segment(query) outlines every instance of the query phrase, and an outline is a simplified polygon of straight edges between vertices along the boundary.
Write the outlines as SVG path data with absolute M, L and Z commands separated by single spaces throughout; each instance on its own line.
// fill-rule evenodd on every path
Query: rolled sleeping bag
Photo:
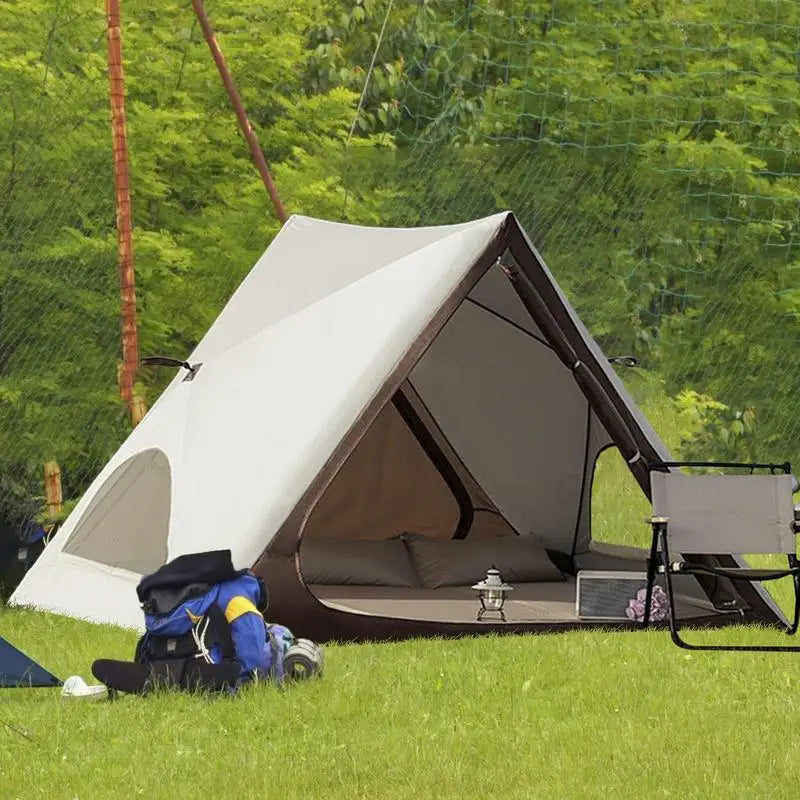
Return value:
M 324 653 L 322 647 L 308 639 L 298 638 L 287 650 L 284 657 L 284 673 L 287 679 L 300 680 L 322 675 L 324 663 Z

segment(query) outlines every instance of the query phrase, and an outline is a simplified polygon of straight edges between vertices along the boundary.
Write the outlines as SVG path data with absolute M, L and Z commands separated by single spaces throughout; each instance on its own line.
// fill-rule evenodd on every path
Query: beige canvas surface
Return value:
M 449 587 L 438 589 L 420 589 L 387 587 L 310 585 L 308 589 L 321 601 L 332 608 L 355 613 L 411 619 L 457 622 L 474 622 L 480 605 L 474 592 L 469 587 Z M 575 612 L 575 599 L 576 585 L 573 578 L 561 583 L 516 584 L 510 593 L 504 610 L 509 623 L 579 622 Z M 678 615 L 681 621 L 713 615 L 713 607 L 702 599 L 681 595 L 678 599 Z
M 440 589 L 400 589 L 389 587 L 350 587 L 313 585 L 309 588 L 315 596 L 334 608 L 362 613 L 402 618 L 462 622 L 474 621 L 480 606 L 475 592 L 468 587 L 448 587 Z M 571 580 L 563 583 L 518 584 L 510 594 L 505 607 L 506 616 L 509 622 L 564 621 L 575 621 L 575 583 Z

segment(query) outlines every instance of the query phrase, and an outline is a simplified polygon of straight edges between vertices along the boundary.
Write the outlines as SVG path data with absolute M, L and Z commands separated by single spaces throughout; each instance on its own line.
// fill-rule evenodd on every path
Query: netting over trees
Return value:
M 43 464 L 53 461 L 60 465 L 65 512 L 74 503 L 130 428 L 129 413 L 119 396 L 118 371 L 121 359 L 119 280 L 117 267 L 112 146 L 106 56 L 106 20 L 98 0 L 23 0 L 0 4 L 0 516 L 15 526 L 44 513 Z M 141 354 L 185 357 L 278 229 L 189 3 L 125 2 L 123 20 L 129 151 Z M 306 92 L 306 34 L 317 12 L 315 3 L 216 3 L 218 35 L 235 64 L 252 121 L 260 130 L 284 196 L 296 207 L 324 217 L 338 214 L 336 167 L 358 95 L 342 87 L 312 93 Z M 169 374 L 142 369 L 138 389 L 152 405 Z
M 683 456 L 790 459 L 800 464 L 800 419 L 796 411 L 800 333 L 800 126 L 798 82 L 800 7 L 792 0 L 554 2 L 409 0 L 304 0 L 300 2 L 208 0 L 210 14 L 288 211 L 374 224 L 429 224 L 460 221 L 509 208 L 517 214 L 588 326 L 609 354 L 634 354 L 686 422 L 676 443 Z M 43 513 L 43 463 L 60 463 L 65 501 L 75 501 L 131 424 L 116 384 L 120 350 L 113 174 L 102 6 L 92 0 L 18 0 L 0 7 L 0 516 L 19 520 Z M 278 228 L 188 3 L 128 1 L 122 7 L 141 354 L 185 356 Z M 138 387 L 153 404 L 165 375 L 144 370 Z
M 690 420 L 682 445 L 684 457 L 800 457 L 800 425 L 795 398 L 800 385 L 796 361 L 800 339 L 800 149 L 798 70 L 799 6 L 783 0 L 691 3 L 665 2 L 485 2 L 415 4 L 396 16 L 383 49 L 382 80 L 399 86 L 387 103 L 379 83 L 368 107 L 391 133 L 398 148 L 404 200 L 393 212 L 404 224 L 455 221 L 506 208 L 514 209 L 592 331 L 609 353 L 635 353 L 660 379 Z M 348 41 L 344 28 L 333 35 Z

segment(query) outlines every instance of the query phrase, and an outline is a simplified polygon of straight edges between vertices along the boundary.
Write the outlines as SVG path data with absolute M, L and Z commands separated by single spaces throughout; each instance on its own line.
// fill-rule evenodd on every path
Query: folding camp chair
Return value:
M 674 575 L 712 576 L 733 581 L 763 582 L 791 576 L 794 584 L 795 602 L 793 622 L 785 628 L 788 634 L 796 633 L 800 616 L 800 565 L 796 553 L 796 535 L 800 529 L 800 523 L 795 518 L 792 495 L 798 486 L 788 465 L 728 464 L 721 465 L 710 462 L 670 462 L 663 467 L 702 466 L 750 467 L 751 474 L 718 474 L 688 475 L 672 471 L 652 471 L 651 478 L 653 516 L 650 520 L 653 536 L 647 571 L 647 587 L 643 625 L 649 625 L 653 587 L 657 572 L 663 574 L 668 603 L 670 632 L 673 642 L 682 648 L 696 650 L 787 651 L 800 652 L 799 646 L 691 645 L 681 638 L 675 611 L 675 596 L 673 581 Z M 702 556 L 722 554 L 785 554 L 788 560 L 788 569 L 762 569 L 710 566 Z M 687 560 L 680 555 L 673 561 L 670 553 L 698 556 L 696 561 Z M 756 475 L 753 470 L 760 467 L 770 469 L 770 474 Z M 774 474 L 779 468 L 785 474 Z

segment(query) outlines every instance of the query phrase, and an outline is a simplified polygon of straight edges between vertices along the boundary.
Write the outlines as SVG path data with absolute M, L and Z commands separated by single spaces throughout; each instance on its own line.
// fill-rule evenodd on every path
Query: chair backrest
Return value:
M 792 494 L 793 480 L 792 475 L 702 475 L 690 476 L 673 472 L 651 472 L 652 503 L 654 516 L 668 517 L 668 543 L 670 551 L 675 553 L 720 554 L 796 553 L 795 535 L 792 530 L 793 512 Z

